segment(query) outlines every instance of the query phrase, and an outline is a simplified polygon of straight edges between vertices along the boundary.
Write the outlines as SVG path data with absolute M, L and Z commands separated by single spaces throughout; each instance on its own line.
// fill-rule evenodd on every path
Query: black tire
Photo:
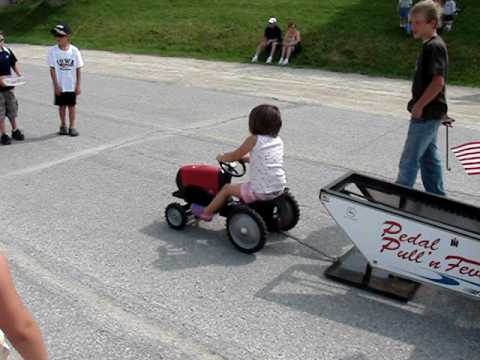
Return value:
M 236 205 L 230 212 L 226 221 L 226 226 L 229 239 L 237 249 L 244 253 L 251 254 L 256 252 L 263 248 L 266 242 L 267 232 L 267 228 L 261 216 L 254 210 L 244 205 Z
M 297 201 L 291 193 L 287 192 L 277 204 L 277 212 L 276 216 L 278 216 L 278 226 L 280 231 L 287 231 L 293 229 L 297 224 L 299 220 L 300 216 L 300 211 L 299 206 Z
M 179 230 L 183 229 L 186 225 L 188 220 L 188 215 L 185 207 L 178 203 L 171 203 L 166 207 L 165 212 L 165 217 L 166 221 L 170 227 L 174 229 Z

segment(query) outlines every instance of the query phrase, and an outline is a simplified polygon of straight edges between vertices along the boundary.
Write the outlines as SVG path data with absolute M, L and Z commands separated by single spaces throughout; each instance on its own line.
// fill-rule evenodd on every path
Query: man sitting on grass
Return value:
M 251 61 L 254 63 L 258 61 L 258 57 L 265 49 L 270 50 L 270 54 L 265 62 L 269 64 L 272 63 L 273 58 L 276 50 L 278 46 L 282 44 L 282 34 L 281 30 L 277 25 L 277 19 L 273 17 L 268 20 L 269 25 L 267 27 L 264 32 L 264 36 L 262 40 L 258 46 L 256 52 Z

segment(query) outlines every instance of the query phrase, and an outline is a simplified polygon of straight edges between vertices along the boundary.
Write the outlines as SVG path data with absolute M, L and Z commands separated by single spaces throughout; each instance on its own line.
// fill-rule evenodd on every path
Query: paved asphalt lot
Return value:
M 0 209 L 0 246 L 9 258 L 19 291 L 41 325 L 52 359 L 265 359 L 412 360 L 416 359 L 471 360 L 480 358 L 480 316 L 478 302 L 447 291 L 423 286 L 411 303 L 404 304 L 327 280 L 322 274 L 329 265 L 318 254 L 283 236 L 271 236 L 266 248 L 251 257 L 237 252 L 227 241 L 223 218 L 178 232 L 169 229 L 163 219 L 164 208 L 172 200 L 176 170 L 182 164 L 207 162 L 213 164 L 216 153 L 231 149 L 247 135 L 247 115 L 252 107 L 265 102 L 279 105 L 285 122 L 281 134 L 286 144 L 286 168 L 290 187 L 301 204 L 302 220 L 292 233 L 310 245 L 337 256 L 345 251 L 351 244 L 318 202 L 319 189 L 351 169 L 393 180 L 408 124 L 402 108 L 391 110 L 332 106 L 331 102 L 314 101 L 278 91 L 273 99 L 268 91 L 243 91 L 242 84 L 225 89 L 207 84 L 145 79 L 130 73 L 126 77 L 98 64 L 95 72 L 85 68 L 83 92 L 78 104 L 80 138 L 57 137 L 57 121 L 47 69 L 37 61 L 23 61 L 28 84 L 16 90 L 21 108 L 20 125 L 26 132 L 27 141 L 0 148 L 0 177 L 3 187 Z M 452 171 L 446 174 L 446 186 L 450 196 L 480 206 L 479 178 L 467 177 L 452 157 Z M 471 110 L 469 120 L 452 130 L 452 145 L 480 138 L 480 130 L 472 120 L 478 112 L 480 90 L 465 89 L 462 113 Z M 316 74 L 310 70 L 291 70 L 245 65 L 231 66 L 285 73 L 301 82 L 302 75 Z M 358 77 L 331 74 L 339 80 L 355 82 Z M 204 62 L 191 62 L 201 74 Z M 226 74 L 230 65 L 220 64 Z

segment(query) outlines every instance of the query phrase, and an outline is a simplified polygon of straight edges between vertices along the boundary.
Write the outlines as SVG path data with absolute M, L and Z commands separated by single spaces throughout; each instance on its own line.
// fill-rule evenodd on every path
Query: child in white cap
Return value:
M 254 63 L 258 61 L 259 55 L 266 49 L 270 49 L 270 53 L 266 61 L 268 64 L 272 63 L 273 57 L 278 46 L 282 45 L 282 30 L 277 26 L 277 18 L 273 17 L 268 20 L 268 25 L 264 31 L 264 35 L 261 41 L 257 47 L 256 52 L 251 61 Z

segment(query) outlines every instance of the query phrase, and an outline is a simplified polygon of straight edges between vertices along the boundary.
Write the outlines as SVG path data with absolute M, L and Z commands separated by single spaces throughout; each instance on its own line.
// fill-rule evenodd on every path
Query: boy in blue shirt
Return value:
M 18 112 L 18 102 L 13 91 L 14 87 L 8 86 L 2 78 L 11 76 L 11 70 L 13 69 L 17 76 L 21 76 L 17 63 L 17 59 L 11 49 L 4 46 L 5 38 L 4 33 L 0 30 L 0 135 L 0 143 L 3 145 L 7 145 L 11 144 L 11 137 L 7 134 L 5 124 L 5 118 L 8 118 L 11 124 L 12 130 L 11 134 L 13 139 L 20 141 L 24 140 L 24 136 L 21 130 L 17 128 L 16 120 Z

